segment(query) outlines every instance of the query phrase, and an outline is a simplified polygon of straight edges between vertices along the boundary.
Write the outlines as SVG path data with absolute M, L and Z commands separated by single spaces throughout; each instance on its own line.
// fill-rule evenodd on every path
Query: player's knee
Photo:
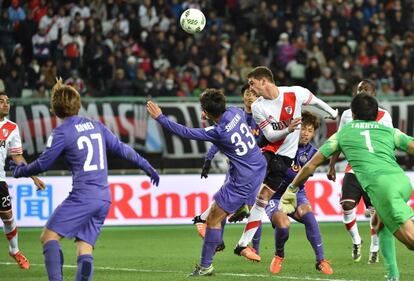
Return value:
M 312 212 L 312 209 L 310 205 L 306 204 L 301 204 L 303 205 L 298 206 L 296 213 L 296 216 L 300 221 L 304 215 L 310 212 Z
M 287 215 L 281 212 L 275 212 L 272 217 L 272 223 L 273 225 L 278 227 L 279 228 L 288 228 L 290 225 L 290 221 Z
M 355 208 L 356 207 L 356 203 L 352 201 L 343 201 L 341 204 L 343 210 L 345 211 L 349 211 Z

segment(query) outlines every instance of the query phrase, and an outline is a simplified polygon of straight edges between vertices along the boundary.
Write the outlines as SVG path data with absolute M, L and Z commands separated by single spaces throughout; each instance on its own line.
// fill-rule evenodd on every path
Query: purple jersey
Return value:
M 308 143 L 307 145 L 303 146 L 299 145 L 294 160 L 293 165 L 287 170 L 286 177 L 283 182 L 279 188 L 273 196 L 272 199 L 280 199 L 289 184 L 292 182 L 296 175 L 299 170 L 300 169 L 310 160 L 317 151 L 317 150 L 312 144 Z M 299 187 L 300 190 L 304 189 L 304 184 Z
M 255 121 L 252 116 L 252 113 L 247 113 L 249 112 L 244 111 L 244 114 L 246 121 L 247 124 L 250 129 L 251 134 L 253 135 L 256 141 L 256 143 L 259 141 L 262 135 L 262 133 L 259 127 Z M 208 151 L 206 155 L 206 160 L 212 160 L 217 152 L 219 151 L 218 148 L 214 145 L 212 145 Z
M 234 107 L 229 107 L 223 114 L 219 122 L 212 126 L 205 128 L 188 128 L 169 120 L 166 116 L 162 115 L 157 118 L 157 121 L 165 128 L 182 137 L 197 140 L 210 141 L 224 154 L 230 159 L 230 165 L 228 174 L 233 185 L 238 186 L 244 186 L 252 181 L 257 173 L 266 167 L 266 162 L 259 148 L 256 144 L 255 138 L 251 133 L 242 110 Z
M 36 174 L 48 170 L 57 158 L 62 155 L 73 177 L 73 188 L 71 193 L 71 197 L 93 198 L 93 199 L 110 200 L 110 194 L 108 186 L 108 171 L 106 151 L 108 150 L 124 159 L 131 161 L 139 168 L 144 168 L 150 164 L 130 147 L 122 142 L 100 122 L 90 120 L 86 118 L 78 116 L 72 116 L 65 119 L 63 123 L 52 131 L 52 133 L 47 142 L 46 148 L 36 161 L 30 163 L 30 174 Z

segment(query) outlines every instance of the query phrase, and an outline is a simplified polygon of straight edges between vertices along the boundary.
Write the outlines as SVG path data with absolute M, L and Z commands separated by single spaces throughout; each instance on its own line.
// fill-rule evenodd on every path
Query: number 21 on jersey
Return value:
M 98 170 L 98 164 L 92 164 L 93 157 L 95 153 L 99 153 L 99 168 L 100 170 L 104 169 L 104 165 L 103 144 L 101 134 L 97 133 L 95 133 L 88 136 L 80 136 L 77 141 L 77 143 L 79 150 L 87 149 L 87 154 L 85 162 L 83 167 L 84 171 L 93 171 Z M 93 141 L 98 143 L 98 151 L 94 151 L 94 148 Z

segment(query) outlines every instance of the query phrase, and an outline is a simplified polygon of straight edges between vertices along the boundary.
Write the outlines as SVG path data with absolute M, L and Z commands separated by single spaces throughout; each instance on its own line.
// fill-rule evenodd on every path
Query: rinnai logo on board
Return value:
M 224 175 L 211 175 L 206 179 L 201 179 L 198 175 L 161 175 L 160 185 L 156 187 L 150 184 L 147 177 L 142 175 L 136 176 L 110 176 L 109 180 L 112 197 L 112 204 L 105 225 L 137 225 L 160 224 L 191 224 L 191 219 L 202 212 L 210 205 L 214 194 L 224 182 Z M 30 179 L 17 179 L 9 178 L 8 180 L 15 217 L 19 226 L 43 226 L 54 210 L 68 195 L 71 190 L 72 177 L 42 177 L 47 186 L 46 190 L 37 192 Z M 306 183 L 306 191 L 311 205 L 318 221 L 342 221 L 341 209 L 339 204 L 341 180 L 344 174 L 338 174 L 336 182 L 329 181 L 324 173 L 317 173 Z M 362 202 L 357 208 L 358 220 L 367 219 L 363 216 L 365 208 Z M 408 205 L 414 208 L 414 193 Z M 409 172 L 410 179 L 414 182 L 414 172 Z

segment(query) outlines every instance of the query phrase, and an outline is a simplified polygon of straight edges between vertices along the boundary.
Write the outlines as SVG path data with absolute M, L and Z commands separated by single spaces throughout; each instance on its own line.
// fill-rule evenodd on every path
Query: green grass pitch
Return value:
M 322 233 L 326 258 L 332 262 L 332 266 L 335 272 L 333 276 L 325 276 L 316 271 L 314 265 L 314 255 L 305 235 L 304 226 L 297 224 L 292 225 L 290 237 L 285 250 L 286 256 L 282 271 L 279 275 L 271 275 L 268 270 L 270 262 L 273 256 L 273 231 L 269 224 L 264 225 L 261 248 L 262 263 L 249 262 L 233 254 L 233 248 L 241 233 L 243 225 L 237 225 L 227 224 L 225 232 L 225 241 L 227 248 L 215 256 L 214 263 L 216 274 L 211 280 L 334 280 L 340 281 L 351 280 L 357 281 L 368 280 L 384 281 L 385 272 L 381 257 L 380 264 L 371 265 L 367 264 L 370 241 L 368 223 L 359 223 L 360 231 L 364 241 L 363 256 L 360 263 L 352 263 L 351 254 L 352 243 L 350 237 L 341 223 L 320 223 Z M 198 262 L 201 251 L 202 240 L 198 237 L 194 225 L 184 226 L 152 226 L 130 227 L 105 227 L 94 251 L 95 267 L 94 280 L 99 281 L 174 280 L 190 280 L 187 276 Z M 18 268 L 7 254 L 7 244 L 4 235 L 0 241 L 0 280 L 17 281 L 40 281 L 47 280 L 39 238 L 41 229 L 20 228 L 19 233 L 19 241 L 21 250 L 26 254 L 32 264 L 30 270 L 25 271 Z M 398 262 L 401 274 L 401 280 L 414 280 L 413 254 L 397 241 Z M 63 239 L 62 246 L 65 257 L 64 280 L 73 280 L 76 268 L 75 246 L 73 241 Z

